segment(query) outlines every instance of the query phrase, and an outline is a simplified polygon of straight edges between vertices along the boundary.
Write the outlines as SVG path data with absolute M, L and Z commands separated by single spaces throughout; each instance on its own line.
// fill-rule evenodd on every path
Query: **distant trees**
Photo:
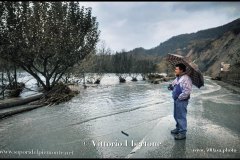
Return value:
M 128 54 L 124 51 L 120 52 L 122 53 L 115 52 L 117 53 L 114 55 L 113 56 L 113 72 L 119 77 L 119 81 L 121 82 L 125 82 L 126 80 L 127 75 L 130 71 L 131 63 L 130 55 Z
M 117 52 L 116 54 L 112 55 L 113 73 L 117 73 L 115 74 L 119 77 L 119 81 L 121 82 L 125 82 L 127 76 L 131 76 L 132 77 L 132 81 L 137 81 L 137 77 L 140 73 L 142 76 L 144 81 L 146 79 L 146 75 L 149 73 L 155 72 L 156 70 L 156 59 L 151 58 L 147 57 L 143 57 L 128 53 L 123 50 L 122 52 Z
M 85 80 L 86 78 L 87 83 L 92 83 L 99 84 L 101 80 L 104 75 L 104 73 L 109 73 L 113 71 L 112 68 L 112 57 L 110 48 L 107 48 L 105 42 L 102 41 L 99 49 L 86 56 L 86 57 L 81 63 L 77 64 L 75 68 L 72 70 L 73 74 L 82 80 Z M 87 72 L 87 76 L 86 74 Z
M 6 60 L 11 62 L 20 67 L 29 73 L 41 84 L 45 91 L 51 90 L 65 74 L 69 70 L 95 50 L 99 37 L 98 23 L 95 17 L 92 16 L 91 9 L 80 8 L 78 2 L 34 2 L 25 1 L 19 2 L 1 1 L 0 4 L 0 52 L 0 56 Z
M 141 74 L 143 78 L 144 81 L 148 75 L 157 71 L 157 65 L 159 61 L 159 59 L 155 57 L 138 56 L 133 54 L 129 54 L 129 53 L 123 50 L 120 52 L 112 53 L 111 49 L 107 48 L 106 47 L 104 43 L 103 44 L 97 52 L 98 53 L 89 54 L 74 70 L 74 74 L 82 78 L 82 77 L 84 73 L 88 73 L 88 77 L 90 77 L 89 82 L 94 83 L 97 81 L 100 82 L 101 78 L 102 77 L 104 73 L 115 73 L 116 76 L 118 76 L 120 82 L 126 82 L 126 78 L 129 76 L 132 77 L 132 81 L 137 81 L 137 76 Z
M 140 72 L 143 79 L 144 80 L 146 80 L 147 75 L 148 75 L 152 73 L 157 72 L 157 64 L 158 60 L 149 58 L 144 58 L 146 59 L 140 59 L 138 62 L 139 73 Z

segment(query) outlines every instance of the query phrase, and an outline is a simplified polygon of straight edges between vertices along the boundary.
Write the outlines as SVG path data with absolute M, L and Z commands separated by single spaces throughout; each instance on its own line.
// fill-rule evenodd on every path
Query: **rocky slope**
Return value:
M 193 41 L 184 49 L 177 49 L 172 53 L 179 54 L 180 54 L 188 57 L 198 65 L 200 70 L 207 75 L 213 76 L 217 76 L 220 71 L 221 67 L 221 62 L 227 63 L 233 66 L 234 65 L 240 61 L 240 30 L 237 30 L 233 31 L 229 31 L 225 33 L 220 37 L 214 40 L 197 41 Z

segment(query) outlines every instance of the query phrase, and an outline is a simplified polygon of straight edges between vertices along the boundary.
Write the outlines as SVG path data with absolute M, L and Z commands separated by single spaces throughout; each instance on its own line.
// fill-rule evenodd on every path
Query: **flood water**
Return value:
M 154 84 L 142 80 L 138 77 L 139 81 L 133 83 L 128 77 L 126 83 L 120 84 L 117 77 L 113 74 L 106 74 L 103 78 L 100 85 L 96 86 L 92 86 L 85 89 L 81 88 L 80 94 L 68 102 L 53 106 L 47 106 L 19 114 L 0 120 L 0 157 L 11 158 L 37 158 L 42 157 L 87 158 L 114 158 L 118 157 L 123 158 L 159 158 L 184 157 L 191 158 L 204 157 L 219 158 L 217 157 L 234 158 L 239 157 L 240 143 L 239 135 L 240 131 L 240 95 L 234 94 L 218 85 L 208 77 L 205 77 L 205 86 L 200 89 L 193 87 L 193 89 L 188 107 L 188 128 L 187 139 L 182 141 L 175 141 L 169 131 L 175 127 L 175 123 L 172 116 L 173 110 L 173 101 L 171 97 L 171 93 L 167 89 L 169 82 Z M 149 143 L 148 146 L 136 146 L 140 142 L 144 142 Z M 223 148 L 227 150 L 222 154 Z

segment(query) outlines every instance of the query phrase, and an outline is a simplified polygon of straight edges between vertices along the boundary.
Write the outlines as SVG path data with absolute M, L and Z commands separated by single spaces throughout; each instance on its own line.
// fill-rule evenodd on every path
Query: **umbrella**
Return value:
M 180 55 L 174 54 L 169 54 L 168 53 L 167 60 L 172 66 L 173 67 L 175 68 L 175 65 L 179 63 L 181 63 L 185 64 L 186 68 L 186 74 L 191 78 L 192 82 L 195 86 L 199 88 L 203 86 L 204 86 L 204 81 L 203 76 L 197 65 L 192 62 L 190 62 L 188 58 Z

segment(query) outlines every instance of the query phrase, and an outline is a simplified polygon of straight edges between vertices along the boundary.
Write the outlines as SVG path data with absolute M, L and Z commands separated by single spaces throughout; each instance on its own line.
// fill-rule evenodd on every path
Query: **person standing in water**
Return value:
M 178 140 L 186 139 L 187 125 L 187 106 L 190 98 L 190 94 L 192 90 L 192 83 L 191 79 L 186 73 L 186 66 L 182 63 L 178 63 L 180 64 L 175 65 L 175 71 L 176 79 L 169 85 L 168 89 L 171 90 L 172 90 L 172 97 L 174 100 L 174 113 L 173 115 L 176 122 L 176 128 L 172 130 L 171 129 L 171 133 L 175 135 L 175 139 Z

